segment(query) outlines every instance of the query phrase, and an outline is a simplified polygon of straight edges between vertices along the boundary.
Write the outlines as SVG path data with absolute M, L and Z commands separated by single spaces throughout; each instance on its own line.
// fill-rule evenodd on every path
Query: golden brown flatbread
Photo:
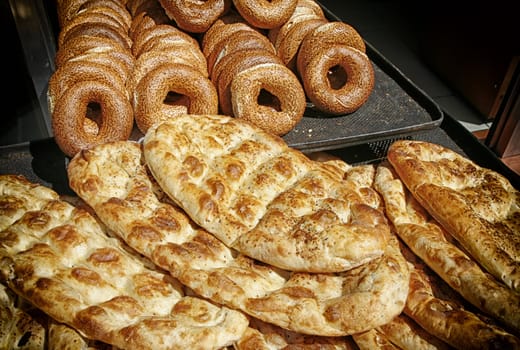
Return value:
M 74 329 L 64 324 L 58 323 L 52 320 L 51 319 L 47 327 L 47 350 L 119 350 L 120 348 L 108 344 L 93 340 L 87 339 Z
M 118 348 L 108 344 L 88 339 L 82 336 L 74 329 L 67 325 L 58 323 L 17 295 L 9 288 L 0 283 L 0 349 L 7 350 L 13 350 L 17 349 L 24 350 L 117 350 Z
M 0 231 L 0 275 L 11 289 L 59 322 L 69 325 L 79 331 L 84 336 L 126 349 L 216 349 L 231 344 L 242 336 L 248 324 L 247 318 L 240 312 L 217 306 L 198 297 L 184 296 L 182 286 L 168 274 L 150 268 L 120 245 L 118 240 L 108 237 L 94 217 L 87 212 L 59 199 L 58 194 L 49 188 L 31 183 L 21 176 L 0 175 L 0 217 L 3 222 L 8 222 L 6 216 L 16 213 L 17 219 Z
M 408 315 L 429 332 L 454 347 L 463 349 L 520 348 L 520 339 L 464 307 L 463 302 L 468 301 L 509 328 L 517 331 L 520 314 L 520 296 L 480 268 L 481 267 L 454 244 L 447 239 L 448 235 L 413 197 L 396 175 L 389 164 L 380 164 L 376 170 L 375 187 L 384 199 L 387 216 L 394 225 L 396 232 L 406 245 L 401 247 L 402 252 L 413 267 L 411 273 L 410 290 L 404 313 Z M 461 294 L 455 296 L 455 290 Z
M 412 251 L 466 300 L 485 313 L 495 318 L 520 333 L 520 294 L 511 289 L 488 273 L 473 259 L 455 245 L 453 240 L 419 203 L 406 188 L 394 172 L 392 166 L 388 164 L 378 166 L 375 183 L 375 187 L 384 199 L 387 217 L 394 225 L 397 233 Z
M 495 324 L 488 318 L 484 318 L 477 314 L 468 310 L 453 296 L 445 292 L 440 279 L 419 261 L 415 261 L 414 267 L 411 271 L 410 290 L 404 312 L 430 333 L 457 349 L 477 350 L 484 349 L 520 349 L 520 339 Z
M 367 331 L 352 335 L 353 339 L 360 350 L 401 350 L 398 346 L 391 342 L 391 340 L 383 333 L 379 329 L 375 328 Z
M 389 161 L 402 181 L 419 202 L 462 246 L 472 257 L 489 272 L 519 294 L 520 291 L 520 192 L 513 187 L 505 177 L 489 169 L 483 168 L 457 153 L 440 145 L 419 141 L 401 140 L 393 143 L 389 148 L 387 156 Z
M 341 272 L 361 265 L 382 256 L 389 239 L 389 229 L 381 212 L 364 203 L 363 196 L 358 193 L 359 187 L 351 181 L 340 181 L 319 162 L 312 161 L 299 151 L 289 148 L 282 139 L 267 133 L 243 120 L 220 115 L 183 115 L 171 121 L 157 124 L 147 132 L 144 138 L 144 154 L 148 165 L 154 177 L 167 194 L 199 225 L 217 237 L 228 246 L 259 261 L 288 270 L 306 272 Z
M 375 187 L 384 199 L 387 217 L 394 225 L 397 233 L 410 249 L 448 284 L 469 302 L 485 313 L 495 318 L 516 331 L 520 331 L 520 295 L 482 269 L 480 265 L 454 244 L 453 240 L 415 199 L 394 172 L 392 167 L 388 164 L 377 167 Z
M 388 244 L 384 256 L 349 271 L 333 274 L 294 273 L 264 264 L 238 253 L 192 222 L 183 210 L 158 200 L 152 176 L 147 173 L 145 161 L 139 143 L 125 141 L 105 144 L 79 153 L 69 162 L 68 171 L 71 188 L 95 210 L 99 218 L 115 233 L 132 247 L 177 278 L 198 294 L 224 305 L 239 309 L 254 317 L 294 332 L 324 336 L 342 336 L 358 332 L 386 323 L 402 311 L 406 299 L 409 278 L 407 266 L 395 242 Z M 368 167 L 360 169 L 344 167 L 348 171 L 347 182 L 350 174 L 359 181 L 370 180 L 374 170 Z M 329 164 L 328 172 L 341 179 L 344 175 L 341 166 Z M 376 192 L 367 190 L 366 198 L 376 201 L 372 196 Z M 369 171 L 368 176 L 363 176 L 364 171 Z M 357 182 L 361 189 L 363 182 Z

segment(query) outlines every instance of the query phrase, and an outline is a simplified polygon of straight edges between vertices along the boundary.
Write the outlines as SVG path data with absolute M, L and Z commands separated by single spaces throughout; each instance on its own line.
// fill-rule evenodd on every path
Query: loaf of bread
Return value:
M 426 210 L 451 235 L 456 239 L 472 258 L 503 283 L 516 292 L 520 292 L 520 219 L 520 192 L 514 188 L 505 177 L 489 169 L 480 167 L 470 160 L 451 150 L 439 145 L 426 142 L 401 140 L 392 144 L 388 151 L 388 159 L 403 183 Z
M 217 306 L 205 300 L 191 296 L 185 296 L 181 285 L 169 275 L 159 271 L 122 246 L 116 238 L 109 237 L 100 223 L 87 212 L 61 200 L 53 190 L 30 182 L 21 176 L 0 175 L 0 217 L 2 223 L 11 223 L 0 230 L 0 276 L 11 289 L 57 321 L 75 328 L 84 336 L 126 349 L 218 349 L 240 339 L 248 324 L 247 318 L 240 312 Z
M 163 193 L 155 189 L 154 180 L 147 171 L 140 145 L 136 142 L 127 141 L 110 143 L 83 151 L 71 160 L 68 171 L 71 188 L 93 208 L 107 227 L 139 252 L 170 273 L 199 295 L 230 307 L 239 309 L 256 318 L 293 332 L 322 336 L 342 336 L 369 329 L 388 322 L 402 311 L 407 294 L 409 274 L 407 266 L 394 240 L 387 247 L 383 256 L 351 270 L 335 274 L 297 273 L 281 270 L 239 254 L 206 231 L 195 225 L 183 211 L 161 200 Z M 345 166 L 355 178 L 369 178 L 372 169 L 363 167 L 361 171 Z M 328 162 L 325 167 L 338 178 L 344 176 L 340 167 Z M 361 182 L 352 180 L 352 184 Z
M 322 164 L 311 160 L 298 150 L 290 148 L 282 139 L 244 121 L 221 115 L 183 115 L 172 121 L 157 124 L 148 131 L 143 142 L 145 160 L 154 177 L 167 194 L 198 224 L 231 248 L 260 261 L 286 270 L 313 272 L 341 272 L 357 267 L 382 256 L 390 238 L 390 231 L 385 217 L 379 209 L 366 202 L 364 192 L 374 190 L 363 187 L 352 181 L 339 179 Z
M 376 181 L 376 188 L 384 198 L 387 217 L 394 223 L 397 233 L 410 249 L 448 284 L 468 301 L 483 312 L 494 317 L 513 329 L 520 330 L 520 295 L 482 269 L 479 264 L 458 247 L 456 243 L 413 197 L 395 174 L 390 166 L 380 165 L 377 170 Z

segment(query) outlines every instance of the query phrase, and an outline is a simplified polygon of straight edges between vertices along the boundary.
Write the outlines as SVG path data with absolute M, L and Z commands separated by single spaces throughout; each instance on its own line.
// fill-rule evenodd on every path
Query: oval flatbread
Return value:
M 387 216 L 394 225 L 396 233 L 407 246 L 402 248 L 406 257 L 413 255 L 415 259 L 407 259 L 416 266 L 412 272 L 412 282 L 407 304 L 416 306 L 404 309 L 414 312 L 414 316 L 422 317 L 421 324 L 428 323 L 430 328 L 434 327 L 436 332 L 442 332 L 441 338 L 446 339 L 453 345 L 467 348 L 492 347 L 496 346 L 506 348 L 520 346 L 520 341 L 503 330 L 485 323 L 467 311 L 461 310 L 452 303 L 436 299 L 433 294 L 434 286 L 448 285 L 468 302 L 486 314 L 499 321 L 508 328 L 518 332 L 520 328 L 520 295 L 482 269 L 480 265 L 457 246 L 455 240 L 449 236 L 415 199 L 396 176 L 389 164 L 382 164 L 376 168 L 375 187 L 384 199 Z M 435 279 L 424 271 L 431 271 L 422 265 L 426 265 L 439 276 Z M 442 307 L 424 307 L 428 304 L 435 305 L 442 305 Z M 429 311 L 436 309 L 430 316 Z M 441 318 L 436 322 L 436 316 Z
M 130 141 L 104 144 L 79 153 L 69 162 L 68 171 L 71 188 L 95 210 L 98 216 L 111 230 L 139 252 L 170 273 L 195 292 L 218 303 L 239 309 L 256 318 L 295 332 L 323 336 L 337 336 L 348 335 L 386 323 L 402 311 L 408 292 L 409 271 L 403 257 L 392 238 L 382 256 L 358 267 L 344 272 L 331 274 L 297 273 L 276 268 L 245 256 L 228 247 L 212 235 L 199 227 L 180 209 L 167 202 L 160 201 L 161 192 L 157 190 L 153 180 L 147 172 L 140 145 Z M 362 169 L 351 168 L 354 178 L 364 178 Z M 329 163 L 329 171 L 340 175 L 341 171 Z
M 120 244 L 118 239 L 109 237 L 101 224 L 85 210 L 79 209 L 64 201 L 52 189 L 30 182 L 22 176 L 0 175 L 0 222 L 12 222 L 0 231 L 0 274 L 8 287 L 56 320 L 77 329 L 82 335 L 125 349 L 217 349 L 231 344 L 241 338 L 249 323 L 243 313 L 224 307 L 217 306 L 203 299 L 184 295 L 181 284 L 169 275 L 157 270 L 137 256 L 132 254 Z M 11 213 L 16 213 L 16 220 L 7 220 Z
M 459 242 L 469 254 L 490 273 L 516 292 L 520 292 L 520 192 L 512 186 L 508 180 L 497 172 L 481 167 L 457 153 L 440 145 L 420 141 L 400 140 L 392 144 L 389 148 L 387 156 L 396 173 L 415 198 L 442 227 Z
M 378 210 L 365 203 L 356 183 L 348 180 L 342 181 L 331 174 L 321 163 L 312 161 L 302 153 L 287 146 L 282 139 L 267 133 L 242 120 L 220 115 L 183 115 L 171 121 L 157 124 L 146 133 L 143 144 L 146 163 L 160 186 L 188 215 L 195 222 L 230 247 L 257 260 L 286 270 L 306 272 L 336 272 L 345 271 L 364 264 L 381 256 L 389 240 L 390 232 L 384 215 Z

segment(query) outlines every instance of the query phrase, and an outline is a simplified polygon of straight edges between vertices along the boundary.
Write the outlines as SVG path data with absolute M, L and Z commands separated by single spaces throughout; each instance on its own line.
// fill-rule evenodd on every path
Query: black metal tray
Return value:
M 283 138 L 292 147 L 305 151 L 318 151 L 329 150 L 358 144 L 411 135 L 426 130 L 436 128 L 442 123 L 443 113 L 439 106 L 423 91 L 408 78 L 369 43 L 365 41 L 367 54 L 373 63 L 375 74 L 375 86 L 369 98 L 361 108 L 351 114 L 339 116 L 325 116 L 309 105 L 300 123 Z M 320 3 L 329 20 L 341 20 Z

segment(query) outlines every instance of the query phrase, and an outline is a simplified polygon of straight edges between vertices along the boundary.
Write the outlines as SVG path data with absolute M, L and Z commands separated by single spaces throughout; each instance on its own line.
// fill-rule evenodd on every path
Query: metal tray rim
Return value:
M 444 113 L 438 104 L 409 78 L 396 66 L 392 63 L 368 41 L 364 40 L 366 47 L 366 52 L 373 63 L 405 92 L 409 96 L 420 106 L 427 112 L 431 120 L 419 122 L 415 124 L 387 130 L 374 130 L 368 133 L 362 133 L 349 137 L 331 135 L 327 138 L 315 139 L 310 138 L 307 140 L 302 141 L 297 138 L 291 141 L 291 135 L 285 135 L 284 138 L 290 146 L 307 152 L 334 149 L 398 136 L 409 136 L 425 130 L 438 128 L 441 124 L 444 118 Z M 322 8 L 327 17 L 331 20 L 338 21 L 343 21 L 320 2 L 316 1 Z

